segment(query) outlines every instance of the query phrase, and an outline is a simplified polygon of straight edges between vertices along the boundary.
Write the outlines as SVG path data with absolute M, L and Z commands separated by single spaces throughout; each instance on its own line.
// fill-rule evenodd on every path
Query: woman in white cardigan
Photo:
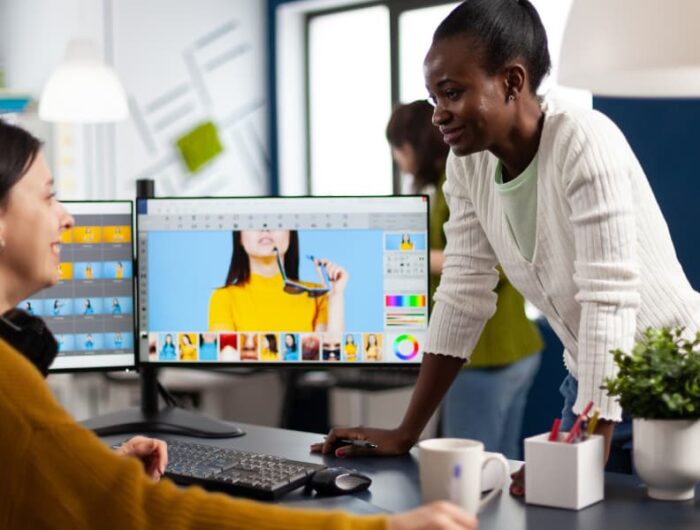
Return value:
M 451 214 L 444 228 L 447 238 L 444 270 L 436 296 L 421 373 L 402 424 L 396 429 L 336 429 L 317 450 L 330 451 L 336 438 L 366 438 L 380 445 L 374 454 L 395 454 L 407 451 L 416 440 L 478 338 L 484 324 L 495 310 L 496 263 L 500 263 L 514 286 L 542 311 L 565 347 L 564 358 L 569 374 L 561 388 L 565 398 L 562 429 L 567 428 L 590 400 L 602 411 L 596 431 L 606 437 L 606 456 L 612 443 L 615 423 L 623 420 L 620 405 L 599 387 L 615 370 L 610 350 L 618 348 L 629 351 L 646 327 L 683 325 L 692 333 L 700 329 L 700 295 L 691 288 L 677 259 L 666 224 L 643 171 L 622 133 L 607 117 L 595 111 L 554 111 L 543 106 L 535 91 L 550 68 L 545 31 L 533 6 L 526 0 L 465 0 L 438 27 L 424 63 L 425 82 L 435 106 L 433 121 L 451 148 L 444 190 Z M 359 449 L 343 447 L 337 450 L 346 455 Z M 512 491 L 522 495 L 522 487 L 516 483 Z M 629 432 L 617 432 L 628 439 Z

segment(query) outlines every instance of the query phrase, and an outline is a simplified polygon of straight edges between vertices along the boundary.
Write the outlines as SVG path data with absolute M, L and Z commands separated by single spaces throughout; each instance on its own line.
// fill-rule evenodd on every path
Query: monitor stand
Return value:
M 167 406 L 161 409 L 158 405 L 158 389 L 156 367 L 141 364 L 140 371 L 142 399 L 140 408 L 132 408 L 100 416 L 83 421 L 82 425 L 92 430 L 99 436 L 138 433 L 154 433 L 173 434 L 209 438 L 225 438 L 241 436 L 246 433 L 241 428 L 232 423 L 211 418 L 179 408 Z

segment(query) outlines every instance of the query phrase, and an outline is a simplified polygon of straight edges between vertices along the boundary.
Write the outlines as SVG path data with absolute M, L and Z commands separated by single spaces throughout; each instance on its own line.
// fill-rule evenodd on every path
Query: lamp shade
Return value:
M 39 115 L 42 120 L 57 122 L 94 123 L 125 120 L 128 115 L 128 110 L 126 94 L 114 70 L 102 61 L 94 44 L 87 40 L 73 40 L 68 43 L 65 59 L 51 75 L 41 95 L 39 106 Z
M 574 0 L 563 37 L 558 80 L 561 85 L 589 89 L 596 95 L 643 97 L 700 97 L 700 32 L 697 25 L 700 20 L 700 0 Z

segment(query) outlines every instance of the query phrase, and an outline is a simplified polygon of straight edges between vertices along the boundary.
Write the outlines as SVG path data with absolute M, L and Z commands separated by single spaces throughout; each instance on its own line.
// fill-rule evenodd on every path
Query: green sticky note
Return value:
M 223 146 L 219 138 L 218 130 L 214 123 L 210 121 L 201 124 L 187 133 L 176 141 L 177 146 L 189 171 L 192 173 L 196 172 L 223 152 Z

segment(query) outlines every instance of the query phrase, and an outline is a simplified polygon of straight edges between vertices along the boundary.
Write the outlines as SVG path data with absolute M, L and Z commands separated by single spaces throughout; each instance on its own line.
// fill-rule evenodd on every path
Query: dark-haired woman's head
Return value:
M 285 335 L 285 343 L 288 349 L 292 351 L 296 351 L 296 336 L 293 334 L 289 333 Z
M 25 174 L 39 154 L 41 149 L 41 142 L 25 130 L 0 120 L 0 206 L 5 207 L 10 190 Z
M 271 352 L 276 352 L 278 351 L 277 344 L 277 338 L 275 334 L 266 334 L 265 333 L 264 338 L 267 343 L 267 349 Z
M 464 44 L 474 53 L 478 54 L 487 73 L 494 74 L 503 69 L 510 61 L 523 60 L 529 77 L 529 88 L 534 94 L 551 67 L 546 31 L 534 6 L 527 0 L 465 0 L 450 13 L 440 24 L 434 33 L 433 41 L 456 38 L 461 38 L 465 40 Z
M 437 185 L 444 171 L 446 159 L 449 151 L 449 146 L 445 144 L 439 131 L 432 123 L 433 108 L 426 100 L 419 100 L 406 104 L 399 104 L 393 111 L 386 128 L 386 137 L 392 148 L 392 154 L 402 172 L 414 175 L 413 192 L 421 192 L 426 185 Z
M 287 277 L 294 280 L 298 280 L 299 272 L 299 251 L 298 234 L 296 230 L 244 230 L 242 231 L 233 231 L 232 235 L 233 241 L 233 251 L 225 285 L 242 285 L 248 281 L 251 269 L 250 261 L 255 259 L 267 261 L 276 259 L 275 247 L 283 258 L 283 264 Z
M 23 129 L 8 124 L 0 119 L 0 292 L 0 299 L 4 305 L 0 310 L 3 313 L 34 293 L 57 282 L 59 275 L 61 232 L 73 225 L 73 219 L 54 197 L 52 177 L 40 149 L 41 145 L 39 141 Z
M 434 104 L 433 123 L 438 126 L 444 140 L 458 157 L 489 150 L 501 159 L 508 157 L 515 163 L 518 157 L 512 154 L 524 149 L 523 135 L 529 139 L 533 123 L 538 124 L 542 113 L 536 90 L 550 66 L 546 35 L 538 14 L 527 0 L 466 0 L 451 12 L 435 31 L 433 41 L 424 62 L 424 75 L 430 97 Z

